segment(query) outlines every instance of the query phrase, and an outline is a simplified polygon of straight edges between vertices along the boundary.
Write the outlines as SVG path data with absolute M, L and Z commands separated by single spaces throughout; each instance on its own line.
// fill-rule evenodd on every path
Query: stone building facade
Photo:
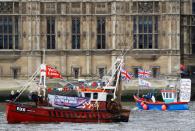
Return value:
M 0 1 L 0 78 L 8 77 L 13 78 L 27 77 L 31 76 L 38 66 L 42 63 L 44 58 L 45 63 L 55 66 L 62 74 L 66 78 L 70 79 L 79 78 L 99 78 L 108 73 L 117 56 L 122 52 L 127 51 L 125 58 L 126 69 L 137 74 L 137 68 L 143 68 L 148 70 L 152 70 L 153 77 L 159 77 L 159 75 L 179 75 L 179 70 L 180 60 L 186 64 L 195 65 L 193 57 L 195 47 L 193 25 L 194 16 L 192 14 L 195 7 L 194 2 L 190 0 L 156 0 L 154 1 L 142 0 L 71 0 L 67 1 L 63 0 L 22 0 L 6 1 Z M 184 58 L 180 56 L 183 54 Z
M 193 0 L 191 1 L 182 1 L 181 4 L 181 63 L 185 65 L 185 69 L 186 73 L 185 73 L 186 75 L 191 77 L 195 77 L 195 1 Z

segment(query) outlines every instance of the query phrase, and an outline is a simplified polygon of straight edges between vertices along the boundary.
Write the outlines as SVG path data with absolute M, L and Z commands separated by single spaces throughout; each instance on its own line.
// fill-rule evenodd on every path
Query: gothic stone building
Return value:
M 32 75 L 39 65 L 43 62 L 43 58 L 45 58 L 45 63 L 55 66 L 62 74 L 65 78 L 97 78 L 101 77 L 108 72 L 118 55 L 125 50 L 128 50 L 125 56 L 125 65 L 127 70 L 137 74 L 137 69 L 142 68 L 153 71 L 153 77 L 159 77 L 160 74 L 169 75 L 179 75 L 179 67 L 181 60 L 185 65 L 189 65 L 194 69 L 195 61 L 193 55 L 195 52 L 195 20 L 193 14 L 195 11 L 195 2 L 190 0 L 157 0 L 153 1 L 145 0 L 67 0 L 16 0 L 12 1 L 8 0 L 0 1 L 0 78 L 10 77 L 13 78 L 28 77 Z
M 182 1 L 181 4 L 181 38 L 180 37 L 181 43 L 181 63 L 185 65 L 186 67 L 186 71 L 188 72 L 187 76 L 188 75 L 192 77 L 195 77 L 195 0 L 191 0 L 193 1 Z

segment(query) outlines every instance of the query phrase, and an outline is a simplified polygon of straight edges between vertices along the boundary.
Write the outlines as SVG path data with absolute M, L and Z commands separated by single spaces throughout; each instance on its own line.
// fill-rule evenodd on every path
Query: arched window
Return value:
M 72 21 L 72 49 L 80 49 L 80 19 L 78 18 L 73 18 Z
M 19 37 L 18 24 L 18 20 L 17 16 L 0 16 L 0 49 L 18 49 L 19 47 L 19 40 L 18 35 Z
M 47 17 L 47 49 L 55 49 L 55 18 L 53 17 Z
M 105 49 L 106 47 L 105 43 L 106 44 L 105 42 L 106 40 L 105 25 L 105 18 L 104 17 L 100 17 L 98 18 L 97 19 L 97 49 Z

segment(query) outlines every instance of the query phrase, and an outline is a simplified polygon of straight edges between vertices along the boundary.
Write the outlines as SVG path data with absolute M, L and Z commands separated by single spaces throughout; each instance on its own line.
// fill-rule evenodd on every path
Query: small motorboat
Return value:
M 176 110 L 189 110 L 189 106 L 188 104 L 190 100 L 191 88 L 191 80 L 189 79 L 182 79 L 181 82 L 180 87 L 180 91 L 178 91 L 174 89 L 165 89 L 161 90 L 161 94 L 163 99 L 163 101 L 156 101 L 154 95 L 152 94 L 149 95 L 151 96 L 145 96 L 141 97 L 141 98 L 135 95 L 134 96 L 135 102 L 136 100 L 136 107 L 137 105 L 138 109 L 145 110 L 158 110 L 162 111 L 169 110 L 167 111 Z M 177 99 L 179 98 L 179 100 Z M 179 94 L 179 97 L 178 96 Z

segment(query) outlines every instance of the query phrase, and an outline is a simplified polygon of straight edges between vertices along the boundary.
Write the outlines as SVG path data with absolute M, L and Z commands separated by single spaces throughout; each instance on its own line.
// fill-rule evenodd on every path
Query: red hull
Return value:
M 106 110 L 95 110 L 67 109 L 55 109 L 51 107 L 34 107 L 30 105 L 26 105 L 13 103 L 8 103 L 6 107 L 6 115 L 8 123 L 40 123 L 59 122 L 76 122 L 80 123 L 91 122 L 95 123 L 96 122 L 122 122 L 128 122 L 130 111 L 131 110 L 123 109 L 122 110 L 120 113 L 116 114 L 111 113 Z

